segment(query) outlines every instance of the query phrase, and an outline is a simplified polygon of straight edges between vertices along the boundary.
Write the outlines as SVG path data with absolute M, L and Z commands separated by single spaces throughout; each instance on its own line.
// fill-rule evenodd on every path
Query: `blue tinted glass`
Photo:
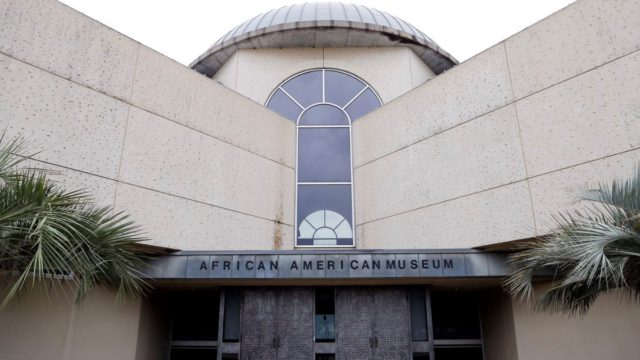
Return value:
M 349 125 L 349 121 L 345 113 L 340 109 L 334 106 L 328 105 L 317 105 L 305 111 L 301 117 L 298 125 Z
M 293 78 L 283 85 L 282 88 L 300 104 L 305 107 L 322 102 L 322 71 L 314 71 L 300 75 Z
M 298 182 L 351 182 L 350 146 L 350 134 L 348 128 L 300 128 L 298 136 Z
M 293 121 L 297 121 L 299 115 L 303 110 L 285 94 L 281 90 L 277 90 L 271 98 L 268 103 L 267 107 L 273 110 L 279 114 Z
M 356 99 L 346 108 L 346 110 L 352 122 L 355 120 L 380 107 L 380 102 L 371 89 L 367 89 Z
M 365 84 L 353 77 L 343 73 L 332 71 L 325 71 L 325 101 L 343 107 L 357 95 L 365 86 Z
M 298 199 L 297 218 L 298 224 L 297 245 L 301 246 L 308 245 L 346 245 L 353 246 L 352 217 L 351 185 L 298 185 Z

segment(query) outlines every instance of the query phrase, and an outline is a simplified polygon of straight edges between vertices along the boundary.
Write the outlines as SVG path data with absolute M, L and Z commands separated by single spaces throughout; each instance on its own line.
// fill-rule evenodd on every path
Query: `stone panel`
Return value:
M 379 159 L 356 169 L 354 174 L 357 218 L 360 223 L 370 221 L 507 184 L 527 178 L 526 174 L 515 110 L 515 106 L 509 105 L 474 120 Z
M 293 212 L 287 211 L 288 218 L 283 218 L 282 191 L 294 188 L 294 170 L 277 163 L 137 108 L 131 108 L 120 173 L 120 180 L 129 183 L 206 203 L 272 220 L 278 220 L 290 225 L 293 224 Z
M 243 49 L 239 50 L 238 68 L 238 75 L 236 85 L 236 91 L 263 106 L 274 89 L 289 77 L 308 69 L 323 67 L 323 48 L 286 48 L 284 49 Z
M 623 179 L 629 178 L 634 174 L 634 170 L 640 161 L 640 149 L 630 152 L 587 163 L 530 179 L 533 203 L 539 231 L 546 231 L 553 223 L 551 216 L 561 211 L 584 208 L 584 204 L 575 204 L 573 196 L 568 192 L 576 187 L 588 184 L 595 185 L 599 182 L 610 183 L 614 178 Z
M 506 44 L 515 96 L 518 99 L 558 83 L 634 51 L 640 49 L 640 0 L 580 0 L 506 40 Z
M 640 147 L 640 105 L 637 100 L 640 89 L 640 53 L 635 53 L 562 83 L 517 102 L 517 106 L 529 176 L 538 175 Z
M 24 162 L 24 166 L 41 169 L 45 169 L 49 171 L 48 177 L 53 180 L 60 186 L 70 191 L 82 190 L 86 190 L 98 206 L 113 206 L 116 189 L 116 181 L 98 176 L 53 165 L 39 161 L 32 160 Z
M 65 78 L 126 101 L 130 100 L 137 54 L 140 44 L 71 8 L 57 1 L 41 0 L 3 0 L 0 5 L 0 51 L 3 53 Z
M 509 103 L 513 100 L 510 85 L 504 48 L 501 44 L 491 48 L 390 103 L 356 121 L 353 128 L 354 164 L 358 166 L 451 128 Z
M 364 224 L 364 242 L 368 249 L 391 248 L 399 249 L 438 248 L 467 248 L 531 237 L 534 233 L 530 198 L 527 183 L 524 181 L 490 190 L 395 216 Z
M 384 103 L 387 103 L 412 89 L 412 74 L 408 54 L 409 48 L 391 47 L 367 48 L 363 47 L 355 48 L 328 48 L 324 48 L 324 67 L 329 68 L 334 68 L 349 72 L 361 78 L 371 86 L 378 94 Z
M 0 54 L 0 128 L 7 131 L 8 136 L 23 135 L 31 141 L 33 146 L 31 150 L 35 153 L 41 151 L 34 159 L 113 179 L 117 177 L 120 156 L 128 108 L 127 104 L 105 95 L 38 69 L 19 61 Z
M 270 250 L 275 247 L 275 231 L 277 226 L 274 222 L 165 194 L 121 183 L 118 186 L 116 205 L 117 210 L 125 210 L 142 226 L 145 233 L 151 240 L 148 244 L 163 247 L 185 250 Z
M 239 55 L 239 51 L 236 51 L 222 67 L 215 74 L 212 79 L 219 82 L 227 88 L 235 91 L 236 80 L 237 72 L 237 63 Z
M 436 75 L 431 68 L 429 68 L 411 49 L 407 49 L 409 50 L 410 63 L 412 80 L 412 88 L 415 88 L 423 84 L 427 81 L 435 77 Z
M 177 122 L 229 143 L 293 168 L 295 156 L 295 127 L 292 122 L 259 104 L 255 103 L 196 72 L 146 47 L 141 47 L 132 100 L 133 104 L 161 116 Z

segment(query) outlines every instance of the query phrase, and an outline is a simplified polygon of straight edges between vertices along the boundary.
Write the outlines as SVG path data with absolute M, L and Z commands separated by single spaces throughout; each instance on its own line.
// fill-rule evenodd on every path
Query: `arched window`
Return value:
M 353 175 L 351 141 L 351 128 L 352 122 L 369 112 L 381 106 L 379 98 L 369 86 L 354 76 L 335 70 L 322 69 L 305 72 L 289 79 L 276 89 L 267 102 L 267 107 L 295 122 L 297 127 L 296 202 L 295 220 L 296 232 L 296 246 L 320 246 L 331 247 L 340 246 L 353 247 L 355 235 L 353 196 Z

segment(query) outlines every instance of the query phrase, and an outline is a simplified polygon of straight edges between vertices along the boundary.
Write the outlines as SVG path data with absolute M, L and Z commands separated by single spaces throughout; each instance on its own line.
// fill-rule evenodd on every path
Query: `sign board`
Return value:
M 145 271 L 148 276 L 160 279 L 179 279 L 183 278 L 196 279 L 225 279 L 242 278 L 261 279 L 320 278 L 398 278 L 421 277 L 482 277 L 507 275 L 506 254 L 478 252 L 463 253 L 459 252 L 451 253 L 408 252 L 404 253 L 386 252 L 364 252 L 360 251 L 325 253 L 298 251 L 259 253 L 258 252 L 234 254 L 226 252 L 182 252 L 175 255 L 162 256 L 150 262 L 156 268 Z

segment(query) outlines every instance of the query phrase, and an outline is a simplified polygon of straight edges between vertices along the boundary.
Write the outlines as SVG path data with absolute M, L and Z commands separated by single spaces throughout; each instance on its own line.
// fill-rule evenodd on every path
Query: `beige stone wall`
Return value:
M 99 203 L 130 212 L 146 230 L 154 246 L 198 250 L 292 248 L 295 131 L 293 124 L 279 115 L 56 1 L 48 0 L 0 0 L 0 127 L 7 130 L 9 136 L 24 135 L 37 143 L 33 151 L 45 150 L 35 157 L 34 165 L 61 171 L 59 178 L 70 188 L 90 188 Z
M 640 344 L 637 340 L 637 335 L 640 331 L 640 308 L 637 303 L 631 303 L 613 294 L 608 294 L 600 297 L 589 312 L 584 318 L 569 318 L 558 316 L 551 316 L 544 314 L 533 314 L 530 309 L 517 303 L 513 303 L 513 320 L 517 342 L 518 360 L 534 360 L 538 359 L 563 360 L 637 359 L 640 352 Z M 541 292 L 549 286 L 543 284 L 536 288 L 536 292 Z
M 73 304 L 75 290 L 67 285 L 64 292 L 60 288 L 54 289 L 47 287 L 34 287 L 19 308 L 8 308 L 0 311 L 0 355 L 3 360 L 47 359 L 54 360 L 86 360 L 135 359 L 136 353 L 140 312 L 140 302 L 134 301 L 114 310 L 115 291 L 105 290 L 93 291 L 80 307 Z M 49 292 L 51 302 L 49 303 L 43 291 Z
M 581 0 L 478 55 L 355 122 L 353 131 L 358 245 L 367 248 L 435 248 L 474 247 L 526 238 L 545 231 L 550 212 L 567 209 L 570 199 L 565 192 L 568 187 L 586 182 L 629 176 L 640 157 L 640 52 L 640 2 L 636 0 Z
M 317 68 L 334 68 L 354 74 L 369 84 L 378 94 L 384 103 L 390 102 L 435 76 L 432 70 L 409 48 L 389 47 L 385 48 L 296 48 L 274 49 L 239 49 L 214 76 L 213 79 L 260 104 L 265 104 L 268 98 L 275 88 L 288 78 L 302 71 Z

